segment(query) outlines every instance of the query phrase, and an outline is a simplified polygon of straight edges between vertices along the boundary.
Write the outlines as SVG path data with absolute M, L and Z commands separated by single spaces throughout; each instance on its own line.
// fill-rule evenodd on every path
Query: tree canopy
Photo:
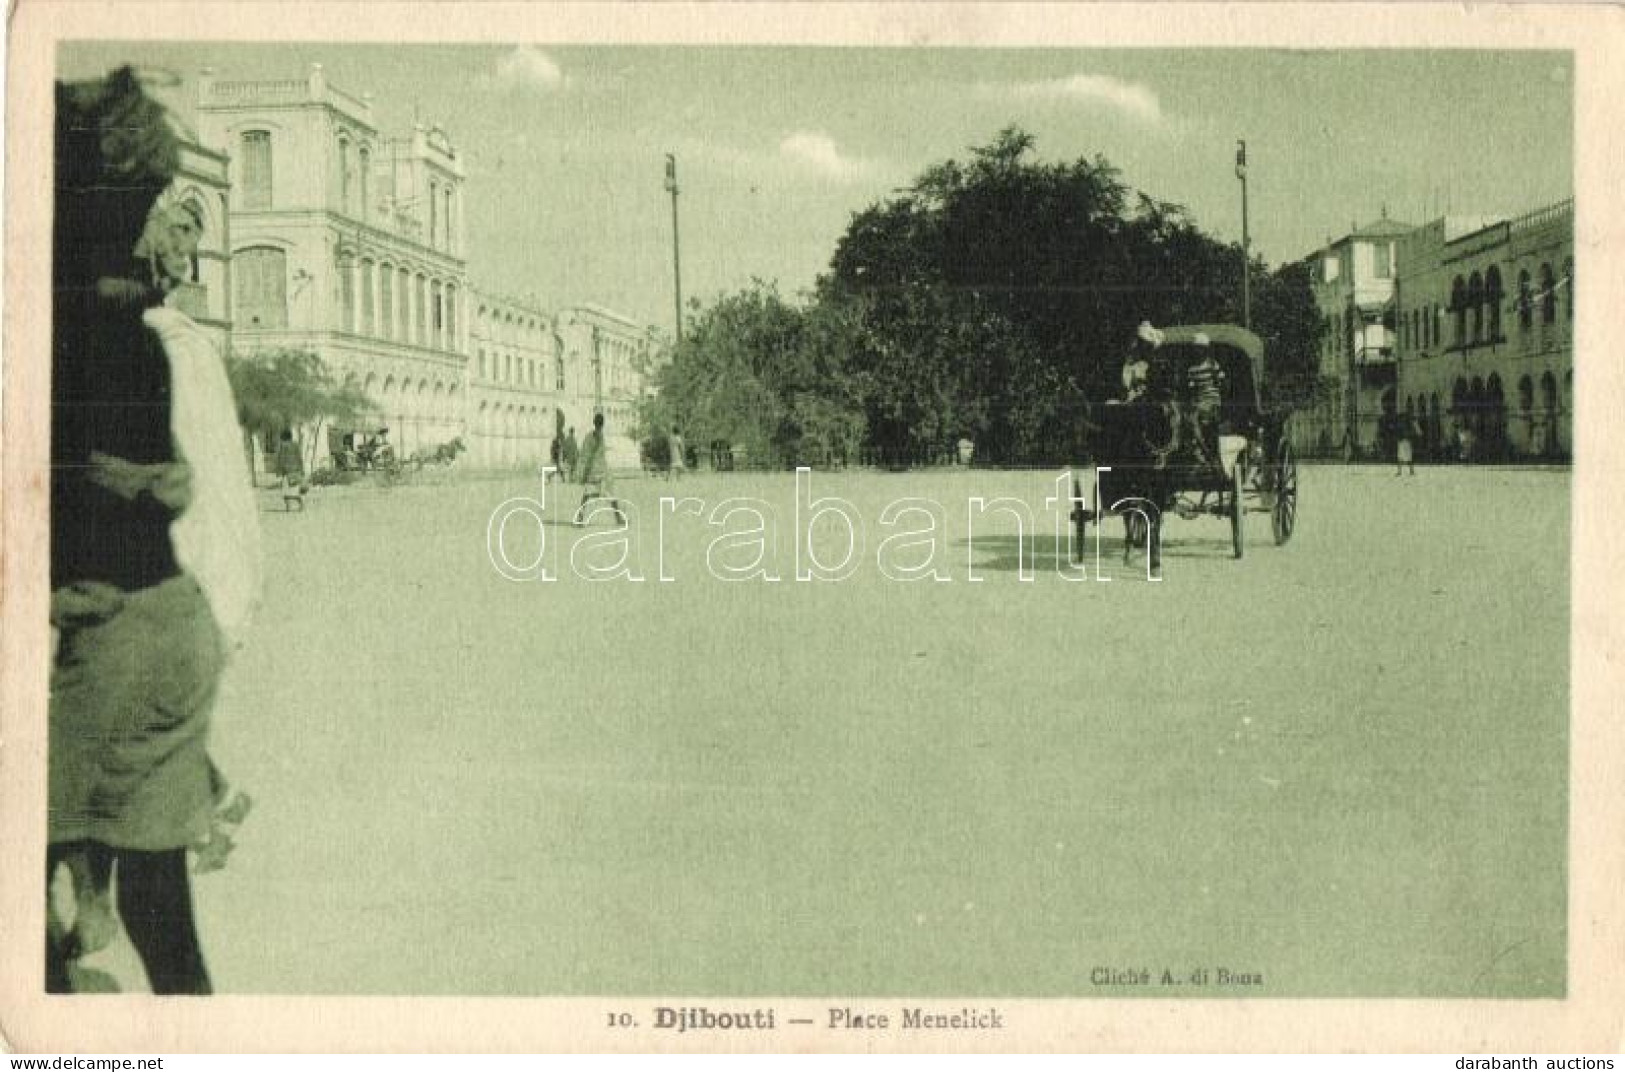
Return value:
M 1012 126 L 962 160 L 946 160 L 927 169 L 912 185 L 854 215 L 814 293 L 794 305 L 760 283 L 699 313 L 663 375 L 655 408 L 698 438 L 730 440 L 784 464 L 808 459 L 858 439 L 887 461 L 905 461 L 936 453 L 961 436 L 976 440 L 978 457 L 1008 464 L 1075 459 L 1088 431 L 1090 408 L 1114 393 L 1124 352 L 1142 319 L 1158 324 L 1241 321 L 1242 250 L 1203 233 L 1185 209 L 1131 188 L 1103 156 L 1054 163 L 1035 160 L 1033 136 Z M 1269 353 L 1265 391 L 1275 404 L 1294 405 L 1313 395 L 1320 324 L 1303 265 L 1291 265 L 1273 274 L 1256 258 L 1250 265 L 1255 325 Z

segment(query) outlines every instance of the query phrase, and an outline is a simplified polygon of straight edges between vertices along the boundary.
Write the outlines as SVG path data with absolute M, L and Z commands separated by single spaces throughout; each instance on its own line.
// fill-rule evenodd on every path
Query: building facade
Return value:
M 397 448 L 407 453 L 461 436 L 466 396 L 466 267 L 463 232 L 463 172 L 456 150 L 442 130 L 417 127 L 406 139 L 387 139 L 373 126 L 371 102 L 328 85 L 319 65 L 300 80 L 261 82 L 219 81 L 206 74 L 199 84 L 198 123 L 204 142 L 225 148 L 230 160 L 230 226 L 234 348 L 239 354 L 287 347 L 316 351 L 336 376 L 364 390 L 377 411 L 367 421 L 390 427 Z
M 548 458 L 560 419 L 584 436 L 596 411 L 608 417 L 612 462 L 636 465 L 635 417 L 655 339 L 649 328 L 601 306 L 570 307 L 553 315 L 533 299 L 506 297 L 501 287 L 470 288 L 464 168 L 458 149 L 441 128 L 417 123 L 406 137 L 391 138 L 375 126 L 371 95 L 354 96 L 329 83 L 319 63 L 298 80 L 228 81 L 205 70 L 197 85 L 198 142 L 209 147 L 189 156 L 209 235 L 219 235 L 219 250 L 200 259 L 199 280 L 176 301 L 219 329 L 230 348 L 243 355 L 283 348 L 315 351 L 338 379 L 361 390 L 373 407 L 350 428 L 317 429 L 337 452 L 348 433 L 386 427 L 403 455 L 462 439 L 473 465 L 532 468 Z M 253 430 L 268 440 L 277 429 Z
M 1411 226 L 1384 217 L 1328 244 L 1309 258 L 1314 297 L 1324 322 L 1319 371 L 1324 388 L 1316 408 L 1298 415 L 1291 424 L 1295 447 L 1301 454 L 1356 456 L 1376 448 L 1383 393 L 1392 391 L 1397 377 L 1393 308 L 1400 240 L 1412 231 Z
M 1430 456 L 1484 460 L 1568 458 L 1572 450 L 1574 289 L 1572 198 L 1509 220 L 1488 221 L 1442 218 L 1417 229 L 1403 240 L 1396 298 L 1398 374 L 1390 405 L 1415 420 Z
M 591 426 L 593 414 L 603 413 L 606 419 L 607 442 L 612 465 L 629 467 L 639 463 L 639 451 L 636 439 L 638 406 L 655 354 L 656 337 L 645 325 L 595 304 L 563 308 L 556 320 L 565 379 L 559 404 L 565 409 L 567 423 L 578 428 L 578 438 Z
M 536 465 L 549 458 L 564 386 L 558 354 L 562 351 L 551 316 L 531 299 L 508 299 L 485 291 L 475 290 L 469 380 L 471 390 L 467 442 L 472 462 L 485 467 Z

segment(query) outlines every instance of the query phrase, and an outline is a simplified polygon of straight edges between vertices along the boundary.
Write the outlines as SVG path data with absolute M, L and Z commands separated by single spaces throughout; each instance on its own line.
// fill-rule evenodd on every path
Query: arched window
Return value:
M 1527 414 L 1533 411 L 1534 405 L 1534 386 L 1531 377 L 1525 373 L 1520 379 L 1518 385 L 1518 402 L 1520 412 Z
M 1548 370 L 1541 376 L 1541 396 L 1542 410 L 1549 415 L 1555 415 L 1558 411 L 1559 401 L 1558 386 L 1555 376 Z
M 479 374 L 481 379 L 487 378 L 487 354 L 485 348 L 480 348 L 478 352 L 479 356 Z
M 431 345 L 428 330 L 429 322 L 428 298 L 429 294 L 428 278 L 420 273 L 417 277 L 415 294 L 417 301 L 416 336 L 415 341 L 422 346 Z
M 395 338 L 395 313 L 393 299 L 393 288 L 394 268 L 387 264 L 380 266 L 380 337 Z
M 1493 343 L 1501 339 L 1501 304 L 1504 296 L 1501 276 L 1497 266 L 1492 265 L 1487 272 L 1485 280 L 1485 293 L 1484 297 L 1487 316 L 1487 340 Z
M 565 362 L 561 352 L 555 359 L 555 390 L 561 392 L 565 390 L 566 386 L 566 381 Z
M 437 348 L 444 348 L 444 328 L 445 324 L 443 306 L 443 291 L 442 284 L 438 281 L 432 281 L 430 286 L 431 326 L 432 331 L 431 344 Z
M 444 219 L 445 247 L 449 250 L 453 248 L 453 191 L 449 182 L 444 189 Z
M 1574 265 L 1571 257 L 1565 261 L 1563 280 L 1563 285 L 1566 292 L 1565 297 L 1565 307 L 1568 321 L 1572 323 L 1575 313 Z
M 375 318 L 375 310 L 373 294 L 375 267 L 373 261 L 364 259 L 361 263 L 360 297 L 361 317 L 361 333 L 371 336 L 375 334 L 377 326 Z
M 1436 303 L 1433 307 L 1433 319 L 1432 338 L 1434 347 L 1442 347 L 1444 334 L 1444 309 Z
M 1458 276 L 1453 281 L 1451 290 L 1450 309 L 1453 313 L 1455 320 L 1454 345 L 1459 348 L 1467 342 L 1467 298 L 1466 285 L 1462 277 Z
M 270 132 L 263 130 L 244 131 L 240 137 L 242 206 L 246 211 L 272 208 L 273 170 L 272 144 Z
M 1541 295 L 1541 320 L 1543 324 L 1550 324 L 1555 322 L 1556 316 L 1556 304 L 1555 281 L 1551 267 L 1549 263 L 1541 263 L 1539 276 Z
M 352 197 L 353 184 L 351 152 L 351 144 L 348 138 L 341 135 L 338 140 L 339 183 L 340 191 L 339 203 L 341 211 L 348 214 L 353 212 Z
M 1466 301 L 1470 324 L 1470 341 L 1475 344 L 1483 341 L 1483 309 L 1484 291 L 1482 277 L 1475 271 L 1471 276 L 1467 286 Z
M 1521 330 L 1527 330 L 1532 326 L 1533 318 L 1533 309 L 1531 279 L 1528 270 L 1520 270 L 1518 278 L 1518 297 L 1517 301 L 1519 326 Z
M 367 221 L 369 213 L 370 152 L 365 146 L 359 149 L 358 157 L 359 161 L 357 186 L 359 195 L 360 218 Z
M 430 211 L 429 244 L 432 248 L 438 248 L 439 238 L 440 199 L 438 182 L 430 181 L 429 186 L 429 205 Z
M 353 256 L 347 251 L 341 250 L 336 254 L 335 269 L 337 277 L 339 329 L 346 331 L 355 331 L 356 300 Z
M 458 291 L 454 285 L 448 284 L 445 290 L 446 349 L 457 353 L 460 349 L 457 324 L 457 305 Z
M 284 329 L 288 322 L 286 253 L 281 249 L 266 247 L 253 247 L 238 251 L 233 255 L 234 319 L 238 328 L 257 329 Z

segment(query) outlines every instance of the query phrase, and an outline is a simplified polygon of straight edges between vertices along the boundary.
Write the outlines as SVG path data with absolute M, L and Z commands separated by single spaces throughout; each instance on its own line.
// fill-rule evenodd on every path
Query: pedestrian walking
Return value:
M 204 994 L 213 989 L 195 926 L 187 849 L 221 844 L 215 832 L 228 791 L 206 748 L 220 670 L 242 636 L 260 588 L 258 511 L 225 367 L 209 336 L 163 299 L 189 277 L 204 218 L 196 204 L 165 201 L 180 155 L 168 118 L 128 66 L 101 80 L 57 85 L 53 284 L 51 619 L 54 652 L 49 703 L 46 987 L 51 992 L 71 991 L 77 959 L 108 942 L 115 928 L 111 892 L 116 878 L 118 916 L 156 994 Z M 75 886 L 75 918 L 58 918 L 48 891 L 59 867 Z M 239 796 L 227 811 L 241 819 L 247 799 Z
M 668 479 L 680 479 L 686 471 L 686 446 L 679 429 L 674 426 L 669 439 L 669 448 L 670 456 L 668 470 Z
M 563 440 L 556 434 L 550 445 L 550 451 L 549 455 L 550 467 L 544 474 L 544 486 L 562 474 L 563 456 Z
M 574 427 L 569 426 L 562 449 L 563 467 L 562 471 L 568 481 L 575 482 L 580 478 L 577 469 L 579 458 L 579 450 Z
M 604 430 L 605 418 L 600 412 L 593 417 L 593 430 L 582 443 L 579 464 L 579 478 L 583 486 L 583 496 L 571 523 L 579 527 L 585 525 L 588 503 L 608 498 L 612 509 L 622 525 L 628 524 L 627 518 L 614 495 L 613 481 L 609 467 Z
M 302 512 L 305 506 L 305 496 L 309 489 L 305 476 L 302 454 L 289 429 L 281 432 L 275 459 L 277 474 L 281 478 L 283 500 L 285 512 L 295 506 Z
M 1407 468 L 1410 476 L 1415 476 L 1414 456 L 1415 441 L 1421 435 L 1413 417 L 1407 416 L 1398 419 L 1398 436 L 1396 446 L 1396 477 L 1400 476 Z

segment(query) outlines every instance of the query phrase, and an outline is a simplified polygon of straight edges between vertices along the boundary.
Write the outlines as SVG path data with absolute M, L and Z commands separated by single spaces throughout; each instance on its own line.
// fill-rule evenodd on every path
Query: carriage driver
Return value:
M 1122 383 L 1125 391 L 1124 402 L 1135 402 L 1146 394 L 1150 374 L 1150 360 L 1155 350 L 1162 345 L 1164 337 L 1162 332 L 1155 328 L 1147 321 L 1142 321 L 1137 329 L 1133 349 L 1122 368 Z
M 1216 459 L 1217 435 L 1225 378 L 1225 373 L 1213 353 L 1209 337 L 1204 333 L 1197 333 L 1192 340 L 1198 350 L 1199 358 L 1187 369 L 1185 383 L 1190 404 L 1187 410 L 1190 416 L 1190 431 L 1198 454 L 1210 462 Z

